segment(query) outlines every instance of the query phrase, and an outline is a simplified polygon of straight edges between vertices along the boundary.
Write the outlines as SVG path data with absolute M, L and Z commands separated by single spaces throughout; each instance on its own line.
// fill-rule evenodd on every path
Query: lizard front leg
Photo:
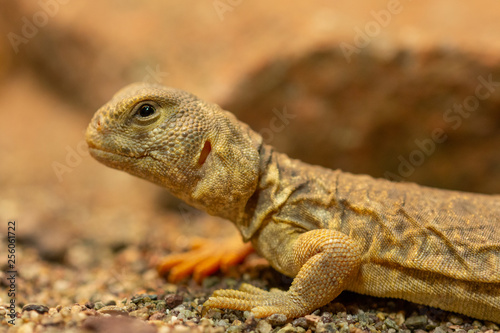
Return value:
M 301 316 L 309 313 L 313 310 L 326 304 L 335 298 L 345 287 L 349 279 L 358 270 L 361 259 L 361 251 L 358 245 L 346 235 L 334 230 L 322 229 L 307 231 L 298 236 L 290 246 L 285 246 L 279 254 L 279 258 L 266 258 L 273 264 L 281 268 L 281 270 L 291 275 L 296 274 L 289 291 L 266 291 L 244 284 L 239 291 L 233 290 L 218 290 L 203 304 L 208 307 L 226 308 L 241 310 L 250 310 L 258 319 L 276 313 L 281 313 L 290 318 Z

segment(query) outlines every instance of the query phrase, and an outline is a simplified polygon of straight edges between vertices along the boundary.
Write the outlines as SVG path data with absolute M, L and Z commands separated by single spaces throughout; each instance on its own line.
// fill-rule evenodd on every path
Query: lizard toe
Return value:
M 204 307 L 209 308 L 223 308 L 237 310 L 250 311 L 254 314 L 256 318 L 261 318 L 269 316 L 276 313 L 284 314 L 287 318 L 291 318 L 305 314 L 310 310 L 301 302 L 299 297 L 289 292 L 278 290 L 266 291 L 248 284 L 243 284 L 239 290 L 218 290 L 214 292 L 212 296 L 204 303 Z
M 187 252 L 183 253 L 172 254 L 163 258 L 157 268 L 160 275 L 164 276 L 168 276 L 168 280 L 173 283 L 177 282 L 191 275 L 192 275 L 195 281 L 200 282 L 206 277 L 212 275 L 220 269 L 225 272 L 231 267 L 242 261 L 249 254 L 254 251 L 249 243 L 242 243 L 240 238 L 233 239 L 229 239 L 224 242 L 198 238 L 193 241 L 191 245 L 191 249 Z

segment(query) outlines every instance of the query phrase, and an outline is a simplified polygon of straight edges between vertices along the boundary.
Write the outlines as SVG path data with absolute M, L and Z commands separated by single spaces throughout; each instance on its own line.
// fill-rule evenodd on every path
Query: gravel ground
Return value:
M 177 285 L 168 283 L 157 274 L 152 263 L 158 258 L 154 246 L 134 245 L 112 250 L 98 247 L 91 243 L 74 246 L 64 263 L 50 262 L 40 257 L 35 250 L 19 245 L 17 250 L 19 256 L 23 258 L 22 274 L 17 277 L 16 284 L 21 287 L 16 299 L 16 325 L 7 324 L 10 319 L 5 295 L 1 295 L 0 318 L 4 332 L 175 332 L 384 332 L 499 332 L 499 326 L 493 323 L 480 321 L 443 311 L 398 300 L 373 298 L 346 292 L 333 302 L 309 315 L 288 321 L 283 315 L 277 314 L 265 319 L 256 319 L 248 312 L 202 308 L 202 304 L 216 288 L 235 288 L 243 281 L 265 288 L 276 287 L 287 288 L 291 280 L 273 270 L 255 255 L 250 256 L 242 265 L 232 270 L 225 276 L 219 275 L 207 278 L 199 285 L 188 279 Z M 97 258 L 91 268 L 87 268 L 89 257 Z

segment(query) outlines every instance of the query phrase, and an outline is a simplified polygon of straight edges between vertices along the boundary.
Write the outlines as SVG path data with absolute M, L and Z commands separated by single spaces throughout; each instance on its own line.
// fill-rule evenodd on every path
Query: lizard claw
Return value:
M 240 286 L 239 290 L 216 290 L 211 297 L 203 304 L 204 308 L 225 308 L 252 312 L 256 318 L 263 318 L 278 313 L 284 314 L 288 319 L 308 313 L 308 308 L 304 307 L 298 296 L 285 291 L 274 289 L 269 292 L 245 283 Z
M 244 243 L 239 239 L 231 239 L 221 244 L 219 241 L 198 238 L 193 241 L 191 245 L 191 250 L 187 252 L 169 255 L 162 259 L 157 268 L 159 274 L 163 276 L 168 275 L 169 282 L 175 283 L 192 274 L 195 281 L 200 282 L 206 277 L 214 273 L 219 269 L 225 272 L 231 267 L 236 265 L 244 259 L 249 254 L 254 251 L 252 247 L 249 243 Z

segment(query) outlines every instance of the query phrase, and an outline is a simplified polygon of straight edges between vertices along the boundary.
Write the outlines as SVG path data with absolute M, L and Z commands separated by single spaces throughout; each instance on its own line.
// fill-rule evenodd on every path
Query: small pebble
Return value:
M 41 323 L 42 325 L 47 326 L 56 326 L 64 322 L 62 315 L 61 316 L 58 312 L 57 314 L 51 317 L 46 317 L 42 318 Z
M 38 322 L 39 322 L 40 314 L 38 312 L 34 311 L 29 311 L 27 312 L 28 314 L 28 318 L 33 321 Z
M 436 327 L 434 330 L 434 333 L 446 333 L 446 330 L 440 327 Z
M 100 312 L 98 313 L 104 314 L 115 315 L 113 316 L 120 315 L 124 315 L 128 316 L 128 313 L 124 308 L 116 306 L 110 305 L 112 306 L 105 306 L 97 311 Z
M 59 312 L 63 317 L 70 317 L 71 313 L 71 308 L 67 307 L 63 307 Z
M 254 331 L 258 323 L 258 322 L 253 315 L 247 318 L 244 323 L 245 331 Z
M 305 329 L 306 329 L 310 326 L 309 325 L 305 317 L 300 317 L 294 320 L 293 319 L 292 325 L 296 327 L 301 327 Z
M 288 324 L 277 331 L 277 333 L 298 333 L 306 331 L 303 328 L 299 327 L 295 327 L 290 323 Z
M 242 332 L 242 327 L 240 326 L 229 326 L 231 327 L 227 328 L 226 332 L 229 333 L 237 333 Z
M 271 324 L 264 320 L 260 320 L 257 324 L 256 328 L 256 332 L 263 333 L 267 333 L 271 332 L 272 328 Z
M 141 302 L 146 302 L 151 301 L 150 295 L 146 294 L 142 294 L 138 295 L 134 295 L 131 299 L 131 302 L 137 304 Z M 156 295 L 155 296 L 156 298 Z
M 333 322 L 333 314 L 328 312 L 324 312 L 321 316 L 321 321 L 325 323 L 329 323 Z
M 179 294 L 169 294 L 164 297 L 165 304 L 167 309 L 173 309 L 179 305 L 182 304 L 183 300 L 183 297 Z
M 407 327 L 411 329 L 418 329 L 425 328 L 425 327 L 427 323 L 427 316 L 421 315 L 423 316 L 412 316 L 406 319 L 405 322 L 404 322 Z
M 150 316 L 150 315 L 149 311 L 147 307 L 143 307 L 131 312 L 128 314 L 132 317 L 136 317 L 143 320 L 147 320 Z
M 241 326 L 242 324 L 243 323 L 239 320 L 237 319 L 233 321 L 232 326 Z
M 401 326 L 405 321 L 405 317 L 403 313 L 402 312 L 398 312 L 395 317 L 395 321 L 397 325 Z
M 244 311 L 243 316 L 245 319 L 249 319 L 250 317 L 254 318 L 254 314 L 250 311 Z
M 452 324 L 456 325 L 460 325 L 463 324 L 463 319 L 461 317 L 454 315 L 450 315 L 449 320 Z
M 24 306 L 23 305 L 22 311 L 35 311 L 41 314 L 47 313 L 49 310 L 49 308 L 47 306 L 39 304 L 28 304 Z
M 166 317 L 165 313 L 160 312 L 156 312 L 152 314 L 149 318 L 150 321 L 157 320 L 161 320 Z
M 366 326 L 370 321 L 369 316 L 363 312 L 361 310 L 360 313 L 358 315 L 358 320 L 361 326 Z
M 219 309 L 218 309 L 213 308 L 209 309 L 206 315 L 206 317 L 210 318 L 214 320 L 220 320 L 222 317 L 222 311 Z
M 137 305 L 133 303 L 130 303 L 126 305 L 125 308 L 128 312 L 133 312 L 131 311 L 137 310 L 138 306 Z
M 81 312 L 83 310 L 81 306 L 79 305 L 75 305 L 71 307 L 71 311 L 69 311 L 73 314 L 75 314 Z
M 390 318 L 386 318 L 384 321 L 384 323 L 388 328 L 396 330 L 399 329 L 399 325 L 397 325 L 395 321 Z
M 183 309 L 179 311 L 179 315 L 178 318 L 181 319 L 187 319 L 192 318 L 196 315 L 194 313 L 188 310 Z
M 98 312 L 94 309 L 88 309 L 81 312 L 83 313 L 87 316 L 97 316 L 98 314 Z
M 105 306 L 103 302 L 98 301 L 98 303 L 97 301 L 94 305 L 95 310 L 99 310 Z
M 322 318 L 316 315 L 306 315 L 304 317 L 308 323 L 308 324 L 312 326 L 317 325 L 315 324 L 321 320 L 321 319 Z
M 206 318 L 202 317 L 200 322 L 201 326 L 213 326 L 214 324 L 213 320 Z
M 285 315 L 281 314 L 274 314 L 265 319 L 273 326 L 280 326 L 285 324 L 287 320 L 287 318 Z
M 499 332 L 500 328 L 497 324 L 490 322 L 486 322 L 485 325 L 488 330 L 492 330 L 497 332 L 498 330 Z
M 229 327 L 229 323 L 225 320 L 217 320 L 213 322 L 216 327 L 221 327 L 225 328 Z

